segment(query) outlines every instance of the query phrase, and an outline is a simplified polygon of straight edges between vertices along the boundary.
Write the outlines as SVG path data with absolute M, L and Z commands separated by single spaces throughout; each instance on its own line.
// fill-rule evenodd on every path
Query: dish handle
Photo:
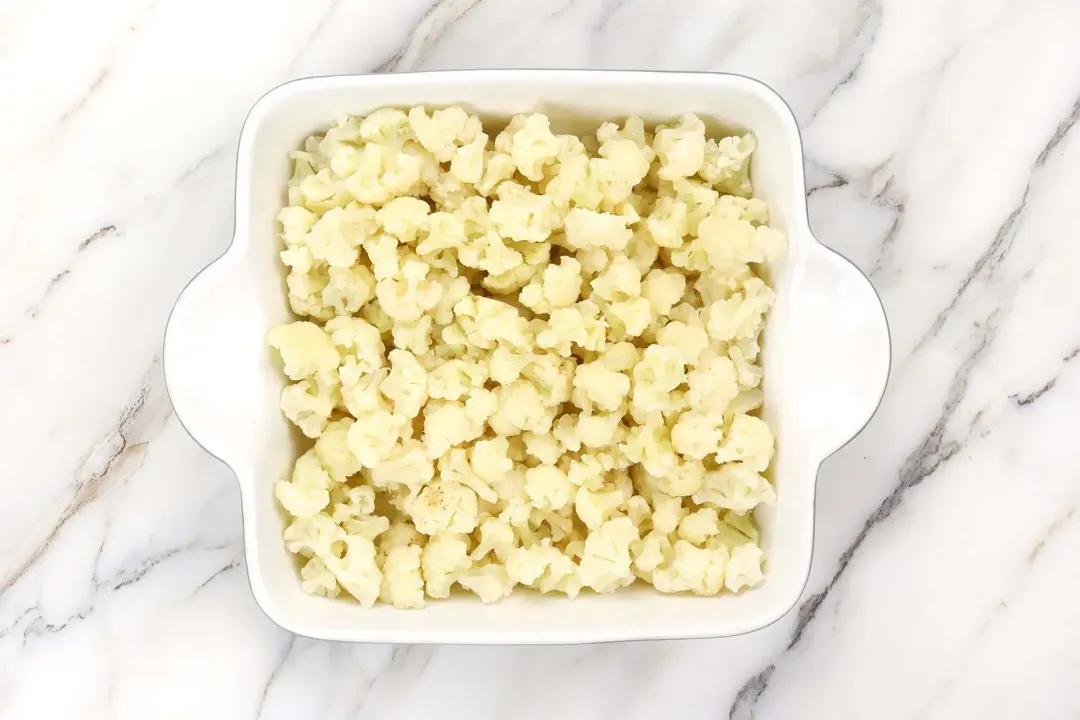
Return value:
M 891 363 L 891 341 L 887 320 L 881 300 L 870 281 L 851 261 L 815 240 L 808 245 L 807 261 L 797 265 L 793 297 L 799 298 L 797 306 L 793 307 L 794 349 L 799 366 L 800 404 L 798 415 L 803 430 L 810 430 L 825 458 L 850 441 L 865 427 L 880 405 L 887 384 Z
M 232 271 L 233 258 L 228 252 L 195 276 L 181 293 L 174 306 L 166 327 L 163 354 L 163 366 L 167 389 L 175 412 L 182 425 L 195 441 L 212 454 L 229 464 L 227 453 L 245 441 L 236 435 L 252 434 L 250 384 L 238 380 L 239 362 L 246 359 L 237 357 L 236 347 L 243 344 L 241 336 L 249 332 L 250 318 L 245 323 L 243 303 L 250 295 L 243 287 L 242 273 Z

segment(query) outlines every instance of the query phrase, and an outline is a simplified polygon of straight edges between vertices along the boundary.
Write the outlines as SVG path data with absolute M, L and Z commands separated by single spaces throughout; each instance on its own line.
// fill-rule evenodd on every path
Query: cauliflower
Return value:
M 427 484 L 414 499 L 410 497 L 405 506 L 418 532 L 431 536 L 441 532 L 460 533 L 471 533 L 478 525 L 478 513 L 477 496 L 473 490 L 456 481 L 445 481 L 440 479 Z
M 607 520 L 598 528 L 589 534 L 585 542 L 584 552 L 579 565 L 579 577 L 582 585 L 601 593 L 608 593 L 632 583 L 635 578 L 631 568 L 630 546 L 639 536 L 630 519 L 626 517 Z
M 286 207 L 277 216 L 289 306 L 302 319 L 272 329 L 268 336 L 289 381 L 281 393 L 282 414 L 313 441 L 272 491 L 286 516 L 285 548 L 300 557 L 300 588 L 311 594 L 419 609 L 428 598 L 448 598 L 455 583 L 487 603 L 502 600 L 518 585 L 575 597 L 584 586 L 606 594 L 640 579 L 662 592 L 734 593 L 762 582 L 763 555 L 752 509 L 776 498 L 765 475 L 776 448 L 771 429 L 754 413 L 763 405 L 761 333 L 776 295 L 763 278 L 787 248 L 785 235 L 769 224 L 768 206 L 752 196 L 749 168 L 756 141 L 752 135 L 709 138 L 703 121 L 689 114 L 649 132 L 640 118 L 599 125 L 594 136 L 557 135 L 544 114 L 519 114 L 492 140 L 477 117 L 458 107 L 415 108 L 342 118 L 293 152 Z

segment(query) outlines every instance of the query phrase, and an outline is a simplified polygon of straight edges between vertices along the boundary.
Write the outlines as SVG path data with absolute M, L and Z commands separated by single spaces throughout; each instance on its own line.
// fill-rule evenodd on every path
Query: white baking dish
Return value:
M 258 101 L 244 124 L 238 152 L 235 237 L 227 252 L 190 282 L 176 304 L 166 332 L 164 366 L 169 391 L 178 417 L 196 441 L 234 469 L 242 492 L 246 559 L 254 597 L 270 618 L 287 629 L 307 636 L 350 641 L 482 643 L 558 643 L 734 635 L 767 626 L 794 606 L 807 580 L 812 555 L 815 487 L 819 464 L 856 434 L 872 416 L 883 393 L 890 365 L 889 337 L 883 309 L 870 283 L 851 263 L 816 242 L 808 226 L 800 135 L 790 109 L 769 87 L 748 78 L 723 74 L 540 70 L 495 70 L 314 78 L 281 85 Z M 308 596 L 301 591 L 294 559 L 282 546 L 283 515 L 274 501 L 272 485 L 287 474 L 298 452 L 289 425 L 277 408 L 284 377 L 272 360 L 265 338 L 270 327 L 289 320 L 274 217 L 285 199 L 290 150 L 342 113 L 363 114 L 383 106 L 413 106 L 460 104 L 487 117 L 507 117 L 518 112 L 541 111 L 552 117 L 557 130 L 575 130 L 634 113 L 656 123 L 689 111 L 730 128 L 752 130 L 759 139 L 751 170 L 756 194 L 769 203 L 774 224 L 790 236 L 790 253 L 772 272 L 778 298 L 764 333 L 765 415 L 779 439 L 773 474 L 779 501 L 758 513 L 767 559 L 766 582 L 749 593 L 711 598 L 662 595 L 644 587 L 607 596 L 584 594 L 575 600 L 520 591 L 502 603 L 486 606 L 469 596 L 431 603 L 422 611 L 400 611 L 386 605 L 366 610 L 351 601 Z

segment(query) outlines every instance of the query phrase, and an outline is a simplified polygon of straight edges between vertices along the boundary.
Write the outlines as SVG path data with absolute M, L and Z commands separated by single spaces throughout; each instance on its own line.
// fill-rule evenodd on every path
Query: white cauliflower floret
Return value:
M 671 437 L 673 448 L 682 456 L 696 460 L 701 460 L 719 450 L 724 420 L 722 413 L 708 413 L 692 410 L 681 414 L 671 429 Z
M 553 465 L 557 463 L 562 455 L 562 447 L 556 438 L 550 434 L 538 434 L 526 432 L 521 435 L 524 441 L 527 454 L 536 459 L 542 464 Z
M 492 349 L 498 344 L 504 344 L 514 348 L 525 349 L 529 344 L 528 323 L 512 305 L 495 299 L 469 294 L 454 306 L 454 313 L 471 344 L 482 349 Z
M 489 420 L 490 427 L 498 434 L 506 436 L 518 434 L 525 431 L 536 433 L 545 433 L 550 431 L 554 417 L 554 410 L 546 406 L 543 397 L 532 382 L 520 379 L 498 390 L 498 408 Z
M 424 589 L 424 581 L 421 571 L 421 547 L 414 545 L 392 547 L 387 554 L 382 566 L 382 581 L 378 597 L 399 609 L 419 608 L 425 606 Z
M 365 607 L 372 607 L 379 595 L 383 579 L 383 575 L 376 563 L 376 548 L 370 539 L 356 535 L 346 535 L 343 540 L 345 551 L 341 557 L 331 554 L 322 558 L 325 565 L 333 574 L 339 584 Z M 421 596 L 419 605 L 408 605 L 409 607 L 422 606 L 423 601 Z
M 459 575 L 458 581 L 461 586 L 471 591 L 479 597 L 484 604 L 496 602 L 509 596 L 515 583 L 510 579 L 504 566 L 499 564 L 489 564 L 480 566 L 474 566 Z
M 492 202 L 489 212 L 489 216 L 493 226 L 502 236 L 511 240 L 523 242 L 543 242 L 561 225 L 560 216 L 550 198 L 532 193 L 530 190 L 514 182 L 506 181 L 499 185 L 496 192 L 499 199 Z
M 607 304 L 603 308 L 604 316 L 612 330 L 612 334 L 620 339 L 624 339 L 628 337 L 639 337 L 644 333 L 654 318 L 654 313 L 650 302 L 645 297 L 634 297 L 627 300 Z
M 498 149 L 509 154 L 519 172 L 530 181 L 537 182 L 544 179 L 543 167 L 553 162 L 560 151 L 560 142 L 551 132 L 548 118 L 540 114 L 533 114 L 526 116 L 515 116 L 508 127 L 496 138 L 495 144 Z
M 461 572 L 469 569 L 473 564 L 468 552 L 469 544 L 467 536 L 447 533 L 441 533 L 431 538 L 424 547 L 421 554 L 421 570 L 425 583 L 425 592 L 432 598 L 449 598 L 450 589 Z
M 751 154 L 756 148 L 756 139 L 751 133 L 741 136 L 731 136 L 718 141 L 710 139 L 706 142 L 704 150 L 704 160 L 698 174 L 709 183 L 720 188 L 726 193 L 747 196 L 753 191 L 749 178 L 749 162 Z
M 373 468 L 389 458 L 408 420 L 381 409 L 372 411 L 360 417 L 350 426 L 347 436 L 347 445 L 362 466 L 366 468 Z
M 741 514 L 751 510 L 759 504 L 775 502 L 775 491 L 765 478 L 748 465 L 740 462 L 723 464 L 718 470 L 706 473 L 704 488 L 693 495 L 692 500 L 700 505 L 709 505 L 723 509 L 729 509 Z
M 314 450 L 308 450 L 296 461 L 290 481 L 282 480 L 275 485 L 275 495 L 284 509 L 297 518 L 307 518 L 321 512 L 330 502 L 329 490 L 332 483 L 331 476 L 322 465 Z
M 550 540 L 544 539 L 540 543 L 527 547 L 518 547 L 510 551 L 505 563 L 505 568 L 511 581 L 537 589 L 543 593 L 554 592 L 562 592 L 573 598 L 580 592 L 581 584 L 577 577 L 578 566 L 572 559 L 550 544 Z
M 705 160 L 705 127 L 701 120 L 692 114 L 684 114 L 676 127 L 661 127 L 657 129 L 652 146 L 660 162 L 659 177 L 664 180 L 673 180 L 677 178 L 692 176 L 700 171 Z
M 603 351 L 606 345 L 606 336 L 607 324 L 600 316 L 600 308 L 590 300 L 583 300 L 569 307 L 552 310 L 546 328 L 536 334 L 536 344 L 541 348 L 554 350 L 563 357 L 570 357 L 571 347 L 575 344 L 583 350 L 595 352 Z
M 461 445 L 480 436 L 483 432 L 484 419 L 479 419 L 471 414 L 465 404 L 457 402 L 441 402 L 431 401 L 424 409 L 424 429 L 423 440 L 429 457 L 433 459 L 441 457 L 452 447 Z
M 431 269 L 427 264 L 416 260 L 406 260 L 401 266 L 400 274 L 378 281 L 376 288 L 376 296 L 384 312 L 395 321 L 404 322 L 412 322 L 418 320 L 423 314 L 436 306 L 443 292 L 443 287 L 436 279 L 428 277 Z
M 613 489 L 595 492 L 585 487 L 579 487 L 576 492 L 574 500 L 574 506 L 575 512 L 588 529 L 595 530 L 602 526 L 627 500 L 625 495 L 620 489 Z
M 376 488 L 393 490 L 399 487 L 407 487 L 410 495 L 418 493 L 422 487 L 434 477 L 434 466 L 422 443 L 416 440 L 406 440 L 394 447 L 389 456 L 371 470 L 372 483 Z
M 606 521 L 600 527 L 589 534 L 585 542 L 584 552 L 579 567 L 579 575 L 582 585 L 601 593 L 608 593 L 632 583 L 635 578 L 631 568 L 630 545 L 640 536 L 629 518 L 623 517 Z
M 387 233 L 396 237 L 401 244 L 415 245 L 419 234 L 427 228 L 430 206 L 421 199 L 413 197 L 400 197 L 387 203 L 374 214 L 378 223 Z
M 668 429 L 662 425 L 638 425 L 630 429 L 628 438 L 618 446 L 632 462 L 640 463 L 646 471 L 653 475 L 664 476 L 675 472 L 679 464 L 679 460 L 672 446 Z
M 380 386 L 380 392 L 393 402 L 395 416 L 411 419 L 417 416 L 428 398 L 427 385 L 427 372 L 412 353 L 405 350 L 395 349 L 388 354 L 392 370 Z
M 646 412 L 665 409 L 670 406 L 671 394 L 686 378 L 684 359 L 680 351 L 661 345 L 652 345 L 645 349 L 641 361 L 634 367 L 632 401 L 635 406 Z
M 525 473 L 525 490 L 533 506 L 540 510 L 559 510 L 568 505 L 573 497 L 574 489 L 565 472 L 555 465 L 541 465 L 534 468 L 527 469 Z
M 451 359 L 442 363 L 428 375 L 428 393 L 431 398 L 450 400 L 459 400 L 474 390 L 481 388 L 487 379 L 487 369 L 482 363 L 470 360 Z
M 476 492 L 459 482 L 437 479 L 426 485 L 415 498 L 407 500 L 406 507 L 417 531 L 425 535 L 435 535 L 441 532 L 458 533 L 471 533 L 478 525 L 478 508 Z
M 736 370 L 731 360 L 725 356 L 717 356 L 700 365 L 686 376 L 688 385 L 687 400 L 692 409 L 704 413 L 722 413 L 739 393 Z
M 717 512 L 714 508 L 702 508 L 689 514 L 680 521 L 678 528 L 679 537 L 698 546 L 703 546 L 710 538 L 719 534 L 721 521 Z
M 597 212 L 579 207 L 575 207 L 568 212 L 565 219 L 565 239 L 568 246 L 574 249 L 604 248 L 620 252 L 625 249 L 633 233 L 627 226 L 627 218 L 610 213 Z
M 660 197 L 646 220 L 646 226 L 653 241 L 657 246 L 667 248 L 678 248 L 683 244 L 683 240 L 689 231 L 688 212 L 686 204 L 676 198 L 668 197 Z
M 771 461 L 774 450 L 774 438 L 767 424 L 759 418 L 751 415 L 736 415 L 732 421 L 730 429 L 716 452 L 715 458 L 718 463 L 741 462 L 758 472 L 764 472 Z
M 318 513 L 309 517 L 294 519 L 284 531 L 284 539 L 286 548 L 289 552 L 306 557 L 317 556 L 324 559 L 333 555 L 333 548 L 335 544 L 343 541 L 346 536 L 346 532 L 334 522 L 331 517 L 324 513 Z
M 655 314 L 659 316 L 669 314 L 674 306 L 679 302 L 685 293 L 686 279 L 682 273 L 670 270 L 651 269 L 642 282 L 642 288 L 641 295 L 649 300 Z
M 375 280 L 370 270 L 365 267 L 358 265 L 348 268 L 330 267 L 328 271 L 328 284 L 322 289 L 321 298 L 323 305 L 334 310 L 337 315 L 344 315 L 357 312 L 375 296 Z
M 608 302 L 620 302 L 639 296 L 641 291 L 641 278 L 636 265 L 626 257 L 616 257 L 604 272 L 591 281 L 592 294 L 599 298 Z
M 553 264 L 545 267 L 539 279 L 535 278 L 519 292 L 521 303 L 535 312 L 543 314 L 550 313 L 552 309 L 568 307 L 579 300 L 582 285 L 581 265 L 575 258 L 563 257 L 558 265 Z
M 513 462 L 509 456 L 509 444 L 505 437 L 478 440 L 472 447 L 470 451 L 470 462 L 474 473 L 489 483 L 494 483 L 500 480 L 513 469 Z
M 678 321 L 673 321 L 668 323 L 657 332 L 656 339 L 659 344 L 674 348 L 678 350 L 688 365 L 696 366 L 701 354 L 709 345 L 709 336 L 703 328 Z
M 475 116 L 471 116 L 459 107 L 452 107 L 436 110 L 429 117 L 423 107 L 413 107 L 408 114 L 408 121 L 419 143 L 441 163 L 452 161 L 457 148 L 474 140 L 482 131 L 481 121 Z
M 359 472 L 361 467 L 357 459 L 348 448 L 347 441 L 347 433 L 354 421 L 351 417 L 328 423 L 327 427 L 317 440 L 312 450 L 323 466 L 329 473 L 334 482 L 343 483 L 351 476 Z
M 339 586 L 334 574 L 329 571 L 320 557 L 313 556 L 301 567 L 301 589 L 308 594 L 324 596 L 330 598 L 338 597 L 339 591 Z
M 652 573 L 652 582 L 658 591 L 668 593 L 689 591 L 699 595 L 709 596 L 718 594 L 723 588 L 725 571 L 728 561 L 728 553 L 725 547 L 721 545 L 716 549 L 699 548 L 681 538 L 674 545 L 674 559 L 669 567 L 662 567 Z
M 300 429 L 308 438 L 317 438 L 323 431 L 340 397 L 340 393 L 337 383 L 330 384 L 303 380 L 297 383 L 287 386 L 282 390 L 280 403 L 283 414 Z
M 764 579 L 761 569 L 763 553 L 760 547 L 751 543 L 746 543 L 738 546 L 731 550 L 726 570 L 725 585 L 730 592 L 737 592 L 743 588 L 756 586 Z
M 580 364 L 574 374 L 574 403 L 587 411 L 594 404 L 605 412 L 613 412 L 622 407 L 629 393 L 631 384 L 630 379 L 627 375 L 611 369 L 602 361 Z
M 479 525 L 479 541 L 471 554 L 472 562 L 479 562 L 491 554 L 500 562 L 504 562 L 518 544 L 517 538 L 513 526 L 502 518 L 488 517 Z
M 278 350 L 281 355 L 286 375 L 294 381 L 315 377 L 324 378 L 330 377 L 339 365 L 341 359 L 335 345 L 320 326 L 306 321 L 299 321 L 273 328 L 269 334 L 269 344 Z
M 588 415 L 583 413 L 578 416 L 575 432 L 584 447 L 591 448 L 604 448 L 619 442 L 626 434 L 626 430 L 621 425 L 622 413 L 612 413 L 604 415 Z

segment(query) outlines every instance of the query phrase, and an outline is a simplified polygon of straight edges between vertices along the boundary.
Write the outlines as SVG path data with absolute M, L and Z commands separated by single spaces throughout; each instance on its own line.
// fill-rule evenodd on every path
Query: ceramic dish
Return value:
M 801 141 L 794 117 L 782 99 L 761 82 L 725 74 L 545 70 L 494 70 L 313 78 L 279 86 L 259 100 L 246 120 L 240 139 L 237 166 L 235 235 L 228 251 L 191 281 L 175 305 L 165 337 L 164 369 L 175 412 L 196 441 L 233 468 L 241 488 L 247 565 L 254 598 L 273 621 L 298 634 L 344 641 L 485 643 L 568 643 L 654 638 L 716 637 L 748 632 L 771 624 L 795 605 L 808 578 L 813 546 L 815 488 L 819 464 L 865 426 L 883 395 L 890 364 L 889 334 L 882 306 L 869 281 L 848 261 L 818 243 L 808 226 Z M 778 300 L 768 319 L 764 337 L 765 417 L 777 435 L 778 448 L 771 473 L 778 495 L 777 504 L 757 512 L 767 559 L 765 583 L 749 592 L 708 598 L 663 594 L 637 586 L 606 597 L 586 593 L 575 600 L 520 591 L 501 603 L 486 606 L 470 596 L 435 602 L 418 611 L 400 611 L 386 605 L 367 610 L 344 598 L 331 600 L 302 593 L 294 557 L 283 548 L 284 517 L 273 496 L 272 485 L 288 473 L 298 452 L 295 436 L 277 406 L 285 378 L 273 360 L 265 338 L 270 327 L 289 320 L 275 217 L 283 203 L 290 169 L 287 153 L 342 113 L 364 114 L 382 106 L 461 105 L 488 120 L 536 110 L 550 115 L 556 131 L 577 132 L 636 113 L 652 124 L 689 112 L 733 130 L 751 129 L 759 140 L 750 170 L 756 195 L 769 203 L 773 224 L 788 233 L 790 252 L 771 273 Z

